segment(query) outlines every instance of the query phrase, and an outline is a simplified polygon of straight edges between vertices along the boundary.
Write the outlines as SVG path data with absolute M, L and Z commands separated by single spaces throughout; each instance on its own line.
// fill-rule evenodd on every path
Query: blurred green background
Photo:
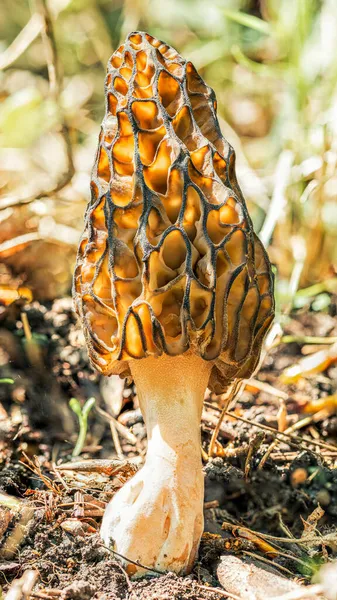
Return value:
M 107 59 L 129 31 L 138 29 L 145 30 L 174 46 L 183 56 L 193 62 L 209 85 L 214 88 L 218 101 L 218 114 L 223 132 L 236 150 L 238 158 L 238 178 L 247 200 L 256 228 L 260 233 L 278 270 L 278 297 L 283 306 L 292 303 L 297 289 L 319 282 L 321 293 L 335 288 L 337 259 L 337 34 L 337 1 L 330 0 L 124 0 L 2 0 L 0 11 L 0 222 L 0 283 L 7 288 L 26 284 L 36 298 L 50 298 L 69 292 L 70 278 L 85 205 L 89 197 L 90 172 L 94 157 L 100 124 L 104 111 L 103 88 Z

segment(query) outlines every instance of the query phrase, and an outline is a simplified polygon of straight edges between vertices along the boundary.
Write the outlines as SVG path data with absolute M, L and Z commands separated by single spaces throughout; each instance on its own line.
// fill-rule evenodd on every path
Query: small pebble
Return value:
M 317 502 L 323 507 L 328 507 L 331 502 L 331 496 L 329 492 L 325 489 L 322 489 L 317 493 L 316 498 Z

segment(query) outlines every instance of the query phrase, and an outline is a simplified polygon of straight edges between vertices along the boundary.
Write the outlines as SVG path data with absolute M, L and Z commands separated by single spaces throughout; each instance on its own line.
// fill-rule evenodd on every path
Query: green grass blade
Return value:
M 239 24 L 264 34 L 269 35 L 271 34 L 271 28 L 269 23 L 259 18 L 249 14 L 238 11 L 227 9 L 223 9 L 223 14 L 229 19 Z

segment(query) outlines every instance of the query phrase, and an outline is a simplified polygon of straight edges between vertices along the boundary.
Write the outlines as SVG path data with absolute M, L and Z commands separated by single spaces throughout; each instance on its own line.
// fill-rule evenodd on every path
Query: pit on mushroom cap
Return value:
M 249 377 L 257 365 L 263 340 L 273 318 L 273 277 L 266 252 L 254 232 L 241 191 L 236 181 L 234 150 L 222 136 L 217 119 L 215 94 L 203 81 L 191 63 L 185 61 L 174 49 L 145 33 L 134 32 L 109 60 L 106 82 L 106 111 L 92 175 L 92 197 L 86 212 L 85 229 L 80 243 L 74 281 L 74 296 L 76 309 L 82 320 L 92 364 L 103 374 L 133 375 L 148 431 L 149 443 L 147 458 L 143 469 L 115 495 L 104 516 L 101 533 L 104 540 L 115 539 L 116 550 L 132 559 L 162 570 L 185 572 L 191 568 L 202 531 L 203 488 L 201 467 L 199 427 L 202 402 L 207 385 L 216 392 L 222 392 L 235 380 Z M 141 574 L 143 570 L 135 568 L 135 575 Z

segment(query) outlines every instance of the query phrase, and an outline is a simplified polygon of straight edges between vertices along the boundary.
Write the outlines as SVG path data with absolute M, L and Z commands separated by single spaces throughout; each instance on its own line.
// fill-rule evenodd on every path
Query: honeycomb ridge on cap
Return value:
M 233 379 L 249 377 L 257 364 L 263 340 L 274 316 L 273 277 L 269 261 L 262 244 L 254 233 L 244 200 L 236 179 L 234 150 L 222 136 L 216 115 L 216 101 L 214 91 L 205 84 L 191 63 L 185 60 L 170 46 L 143 32 L 132 32 L 112 56 L 108 63 L 105 85 L 106 110 L 99 137 L 99 144 L 92 173 L 91 198 L 86 211 L 84 232 L 79 245 L 73 289 L 76 310 L 82 319 L 91 362 L 103 374 L 129 375 L 129 360 L 165 353 L 176 356 L 189 350 L 214 363 L 209 385 L 213 391 L 222 392 Z

